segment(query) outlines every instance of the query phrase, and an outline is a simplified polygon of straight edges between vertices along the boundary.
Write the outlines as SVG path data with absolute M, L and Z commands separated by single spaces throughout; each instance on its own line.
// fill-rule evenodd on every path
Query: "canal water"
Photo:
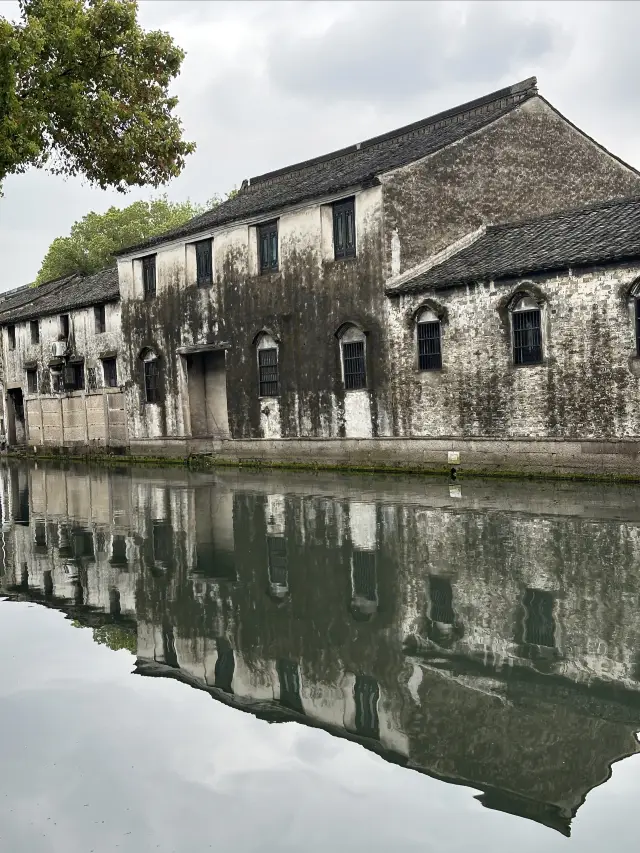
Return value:
M 567 851 L 636 850 L 640 763 L 640 489 L 630 486 L 409 478 L 132 468 L 104 469 L 39 463 L 0 467 L 0 851 L 71 853 L 245 851 Z

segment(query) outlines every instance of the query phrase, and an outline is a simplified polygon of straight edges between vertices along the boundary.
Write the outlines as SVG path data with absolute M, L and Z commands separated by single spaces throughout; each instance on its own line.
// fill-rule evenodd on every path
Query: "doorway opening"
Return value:
M 24 401 L 22 389 L 16 388 L 8 390 L 8 407 L 7 440 L 9 445 L 25 445 L 27 440 L 24 407 Z
M 229 437 L 227 396 L 225 350 L 216 350 L 190 354 L 187 358 L 188 391 L 191 426 L 191 436 L 196 437 Z

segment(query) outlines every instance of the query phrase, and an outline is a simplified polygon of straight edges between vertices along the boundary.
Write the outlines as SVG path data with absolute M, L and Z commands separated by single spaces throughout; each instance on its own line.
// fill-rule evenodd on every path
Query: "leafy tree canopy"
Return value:
M 115 651 L 122 649 L 126 649 L 135 655 L 137 651 L 137 637 L 135 633 L 128 628 L 114 624 L 108 624 L 93 629 L 93 638 L 96 643 L 104 645 Z
M 195 144 L 183 141 L 181 123 L 173 113 L 178 100 L 168 95 L 169 84 L 178 75 L 184 54 L 168 34 L 158 31 L 145 32 L 137 23 L 137 2 L 133 0 L 20 0 L 20 18 L 15 24 L 0 15 L 0 186 L 7 175 L 47 165 L 52 172 L 69 176 L 82 175 L 102 188 L 114 187 L 121 192 L 134 185 L 160 186 L 183 169 L 185 157 L 195 149 Z
M 69 236 L 56 238 L 51 244 L 43 261 L 36 280 L 36 285 L 76 272 L 89 274 L 104 268 L 112 261 L 114 252 L 184 224 L 190 219 L 217 205 L 222 200 L 216 195 L 203 206 L 189 202 L 171 202 L 165 195 L 148 201 L 137 201 L 124 208 L 111 207 L 103 214 L 91 212 L 73 225 Z M 233 190 L 228 197 L 234 194 Z

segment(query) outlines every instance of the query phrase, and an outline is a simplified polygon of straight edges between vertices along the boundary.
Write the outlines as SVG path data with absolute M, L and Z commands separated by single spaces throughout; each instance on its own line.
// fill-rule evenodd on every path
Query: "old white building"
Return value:
M 104 445 L 124 446 L 128 442 L 122 390 L 123 375 L 119 294 L 116 269 L 108 269 L 91 276 L 70 276 L 35 288 L 27 286 L 3 295 L 0 299 L 0 317 L 6 436 L 9 445 L 68 447 Z
M 19 290 L 0 304 L 8 443 L 82 448 L 106 446 L 139 455 L 209 455 L 220 459 L 377 467 L 503 469 L 636 475 L 640 422 L 633 401 L 637 395 L 636 278 L 640 273 L 640 249 L 636 235 L 640 174 L 579 130 L 540 95 L 535 77 L 387 134 L 244 182 L 238 195 L 176 229 L 118 253 L 117 282 L 109 270 L 89 279 L 45 285 L 58 297 L 74 288 L 76 302 L 65 308 Z M 73 336 L 59 365 L 31 342 L 29 327 L 40 316 L 48 346 L 56 345 L 61 312 L 70 312 Z M 89 335 L 100 304 L 105 304 L 107 331 Z M 104 366 L 116 357 L 116 389 L 104 388 Z M 86 389 L 74 390 L 73 370 L 86 359 Z M 71 383 L 56 386 L 44 375 L 60 366 Z M 33 370 L 43 370 L 36 394 Z M 100 289 L 108 279 L 109 299 Z

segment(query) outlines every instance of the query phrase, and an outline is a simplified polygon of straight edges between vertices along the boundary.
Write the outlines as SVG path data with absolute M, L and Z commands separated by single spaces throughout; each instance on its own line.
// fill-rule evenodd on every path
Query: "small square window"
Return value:
M 117 370 L 117 361 L 115 357 L 102 359 L 104 382 L 104 387 L 118 387 Z
M 29 369 L 26 371 L 27 381 L 27 390 L 29 394 L 38 394 L 38 377 L 36 369 Z
M 153 299 L 156 295 L 156 255 L 152 255 L 142 258 L 142 269 L 143 291 L 145 300 Z
M 96 334 L 100 334 L 106 332 L 106 311 L 104 303 L 103 305 L 96 305 L 94 308 L 95 330 Z
M 203 240 L 195 243 L 196 264 L 197 276 L 197 286 L 206 286 L 212 284 L 213 279 L 212 258 L 212 240 Z
M 159 399 L 159 373 L 157 359 L 144 362 L 145 397 L 147 403 L 157 403 Z
M 60 333 L 65 340 L 69 337 L 69 315 L 65 314 L 64 315 L 60 315 L 59 319 L 60 329 Z
M 8 346 L 9 350 L 14 350 L 16 346 L 16 334 L 15 325 L 12 324 L 7 326 Z
M 273 272 L 278 270 L 278 220 L 274 221 L 258 226 L 258 243 L 260 274 Z
M 31 320 L 30 323 L 30 335 L 32 344 L 38 344 L 40 341 L 40 329 L 38 320 Z
M 356 256 L 355 221 L 355 201 L 353 198 L 348 200 L 334 204 L 333 209 L 334 251 L 334 256 L 336 260 Z

